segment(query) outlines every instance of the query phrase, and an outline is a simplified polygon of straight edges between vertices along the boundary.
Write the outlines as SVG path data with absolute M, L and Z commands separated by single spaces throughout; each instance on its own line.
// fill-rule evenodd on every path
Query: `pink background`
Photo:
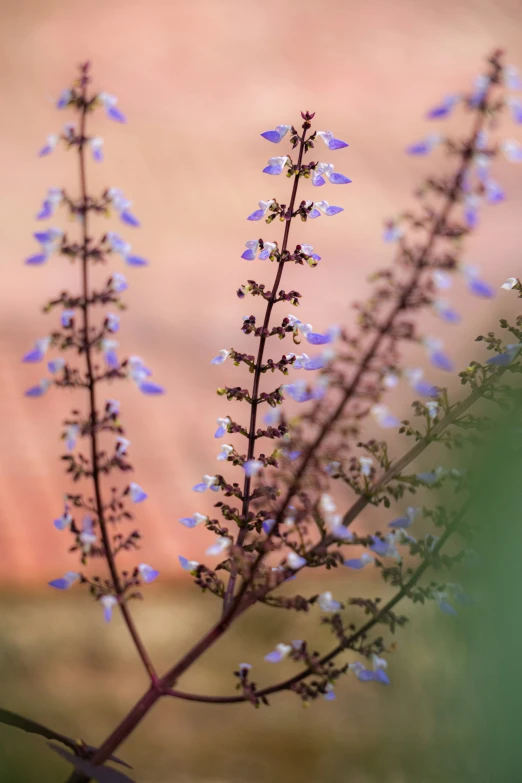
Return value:
M 330 158 L 354 182 L 345 188 L 324 187 L 320 196 L 346 208 L 340 216 L 292 228 L 295 241 L 311 242 L 324 259 L 316 270 L 291 268 L 282 285 L 304 294 L 299 316 L 321 330 L 333 322 L 352 323 L 351 302 L 367 291 L 366 274 L 390 261 L 393 253 L 381 241 L 383 220 L 411 204 L 411 192 L 421 177 L 442 164 L 442 155 L 429 162 L 405 157 L 403 147 L 441 126 L 426 124 L 423 113 L 447 93 L 468 87 L 492 47 L 506 47 L 509 62 L 522 66 L 519 52 L 521 25 L 519 2 L 413 2 L 262 2 L 219 0 L 125 2 L 22 0 L 4 4 L 0 34 L 2 126 L 0 137 L 0 169 L 2 173 L 0 331 L 2 357 L 0 471 L 0 580 L 41 583 L 75 566 L 76 558 L 66 554 L 70 539 L 53 529 L 51 520 L 62 512 L 62 495 L 70 486 L 58 458 L 60 424 L 69 394 L 52 390 L 42 401 L 25 399 L 22 392 L 41 378 L 40 368 L 20 364 L 20 358 L 57 320 L 41 313 L 41 305 L 63 287 L 76 287 L 78 269 L 56 256 L 42 269 L 24 268 L 23 259 L 35 251 L 33 218 L 49 186 L 77 187 L 75 157 L 60 150 L 40 161 L 35 154 L 49 133 L 60 130 L 71 115 L 55 111 L 52 100 L 69 84 L 80 59 L 93 60 L 96 89 L 116 94 L 129 123 L 121 127 L 98 112 L 91 127 L 105 139 L 105 164 L 88 168 L 92 192 L 116 185 L 130 197 L 143 228 L 126 230 L 117 220 L 99 221 L 100 233 L 110 228 L 124 234 L 151 263 L 148 270 L 115 269 L 126 273 L 130 282 L 120 340 L 123 353 L 142 355 L 169 392 L 164 398 L 146 399 L 129 383 L 110 387 L 106 396 L 120 398 L 137 479 L 151 498 L 137 509 L 139 523 L 146 536 L 140 559 L 158 566 L 166 576 L 180 574 L 176 555 L 200 556 L 205 533 L 186 531 L 176 519 L 209 508 L 214 496 L 195 496 L 190 488 L 203 474 L 215 472 L 218 443 L 212 439 L 216 417 L 240 410 L 215 395 L 217 385 L 248 382 L 231 364 L 212 369 L 208 363 L 221 347 L 253 348 L 240 332 L 241 315 L 260 312 L 258 301 L 239 302 L 234 291 L 251 276 L 270 285 L 275 270 L 240 260 L 245 241 L 259 232 L 244 220 L 262 198 L 288 199 L 289 181 L 260 173 L 269 156 L 288 152 L 261 139 L 259 133 L 280 123 L 298 123 L 300 109 L 316 111 L 317 128 L 332 129 L 351 146 Z M 509 193 L 506 204 L 484 209 L 480 233 L 469 240 L 466 260 L 481 265 L 485 278 L 495 286 L 520 270 L 522 169 L 500 160 L 496 176 Z M 477 329 L 494 328 L 496 316 L 506 314 L 506 293 L 490 304 L 471 298 L 460 285 L 451 296 L 466 317 L 458 328 L 436 324 L 461 367 L 481 350 L 471 343 Z M 508 138 L 522 138 L 521 130 L 506 118 L 503 131 Z M 461 114 L 451 125 L 466 134 L 469 123 Z M 263 232 L 268 239 L 281 237 L 280 223 Z M 397 401 L 397 413 L 405 414 L 410 398 Z M 303 185 L 303 197 L 312 197 L 310 184 Z M 66 225 L 62 214 L 52 225 Z

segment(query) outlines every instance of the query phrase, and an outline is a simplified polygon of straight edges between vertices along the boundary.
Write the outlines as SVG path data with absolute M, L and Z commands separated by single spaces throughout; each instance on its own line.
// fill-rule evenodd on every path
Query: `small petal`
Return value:
M 137 483 L 131 482 L 129 486 L 129 494 L 130 498 L 133 503 L 139 503 L 147 499 L 148 495 Z
M 187 571 L 192 572 L 196 571 L 199 566 L 199 562 L 194 560 L 189 560 L 182 556 L 178 556 L 178 559 L 182 568 Z
M 247 477 L 254 477 L 262 470 L 264 466 L 262 462 L 254 459 L 250 459 L 243 464 L 243 468 Z
M 51 586 L 55 588 L 60 590 L 64 590 L 69 588 L 76 582 L 80 579 L 80 574 L 76 572 L 67 572 L 62 578 L 56 579 L 48 583 L 50 587 Z
M 300 556 L 296 553 L 292 551 L 287 556 L 287 566 L 293 570 L 297 570 L 305 566 L 307 563 L 306 559 Z
M 145 583 L 150 583 L 156 579 L 159 575 L 159 571 L 144 563 L 140 563 L 138 566 L 138 569 L 142 578 Z

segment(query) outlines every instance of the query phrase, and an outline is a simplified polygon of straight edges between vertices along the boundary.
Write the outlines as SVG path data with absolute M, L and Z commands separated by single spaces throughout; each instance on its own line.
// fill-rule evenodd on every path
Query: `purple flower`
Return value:
M 340 140 L 334 137 L 332 131 L 317 131 L 316 135 L 321 138 L 327 147 L 332 151 L 343 148 L 349 146 L 346 142 Z
M 383 238 L 382 236 L 384 242 L 394 242 L 400 239 L 403 235 L 403 230 L 397 225 L 393 221 L 389 221 L 386 225 L 386 227 L 383 233 Z
M 426 115 L 427 119 L 442 119 L 448 117 L 456 104 L 459 100 L 459 95 L 454 95 L 449 95 L 444 98 L 441 103 L 429 110 Z
M 97 95 L 98 100 L 102 103 L 106 111 L 108 117 L 113 120 L 121 123 L 125 123 L 126 119 L 122 112 L 116 106 L 118 99 L 114 96 L 103 92 Z
M 333 612 L 337 611 L 342 608 L 342 604 L 338 601 L 333 599 L 332 593 L 330 591 L 326 591 L 319 595 L 318 600 L 318 604 L 321 610 L 325 612 Z
M 259 248 L 259 242 L 256 240 L 250 240 L 245 243 L 247 250 L 242 253 L 241 258 L 251 261 L 255 259 Z
M 334 341 L 338 338 L 340 331 L 339 327 L 335 326 L 331 327 L 323 334 L 314 332 L 306 328 L 310 325 L 303 325 L 300 329 L 304 335 L 308 343 L 312 345 L 321 345 L 328 344 Z
M 355 570 L 361 570 L 373 561 L 373 557 L 366 552 L 361 555 L 361 558 L 349 559 L 345 560 L 343 564 L 348 567 Z
M 208 521 L 208 517 L 202 514 L 195 512 L 192 517 L 188 517 L 180 518 L 179 521 L 181 524 L 188 528 L 193 528 L 207 521 Z
M 456 323 L 460 322 L 461 318 L 460 314 L 455 310 L 451 307 L 451 303 L 447 300 L 443 299 L 434 300 L 433 305 L 436 312 L 442 319 L 448 323 Z
M 100 341 L 100 345 L 104 354 L 104 358 L 107 365 L 110 369 L 119 369 L 120 363 L 116 353 L 115 348 L 119 345 L 118 341 L 110 339 L 104 338 Z
M 110 280 L 111 287 L 114 292 L 120 293 L 124 291 L 128 288 L 128 284 L 124 275 L 115 271 L 112 276 Z
M 419 510 L 414 507 L 408 507 L 405 516 L 397 518 L 388 523 L 388 527 L 389 527 L 395 530 L 398 529 L 402 530 L 407 529 L 411 526 Z
M 211 365 L 219 365 L 223 363 L 227 359 L 230 354 L 230 352 L 229 351 L 225 349 L 221 349 L 218 354 L 210 361 Z
M 200 564 L 194 560 L 189 560 L 182 556 L 178 556 L 178 559 L 182 568 L 187 571 L 192 572 L 196 571 Z
M 159 575 L 159 571 L 144 563 L 140 563 L 138 566 L 139 574 L 140 572 L 141 577 L 145 583 L 150 583 L 156 579 Z
M 57 228 L 50 228 L 44 232 L 35 232 L 33 235 L 36 240 L 41 244 L 43 252 L 32 256 L 26 259 L 25 263 L 31 265 L 39 265 L 45 262 L 50 255 L 57 250 L 61 242 L 63 235 L 63 231 Z
M 262 470 L 264 466 L 262 462 L 255 459 L 251 459 L 246 461 L 243 465 L 244 472 L 247 477 L 254 477 Z
M 141 257 L 131 253 L 132 247 L 130 243 L 126 242 L 115 232 L 108 232 L 106 236 L 112 252 L 119 254 L 123 259 L 127 265 L 136 267 L 147 266 L 149 261 Z
M 400 426 L 400 420 L 390 412 L 386 405 L 378 404 L 372 407 L 370 412 L 378 424 L 383 428 L 395 428 Z
M 126 224 L 133 227 L 138 227 L 140 224 L 136 217 L 129 211 L 129 208 L 132 204 L 132 202 L 125 198 L 123 193 L 120 189 L 114 188 L 110 188 L 107 192 L 108 199 L 113 203 L 114 207 L 119 214 L 120 219 Z
M 104 143 L 102 137 L 93 137 L 90 139 L 90 143 L 93 159 L 97 162 L 103 162 L 103 145 Z
M 299 379 L 295 383 L 283 385 L 282 389 L 296 402 L 306 402 L 314 398 L 314 393 L 305 380 Z
M 71 309 L 66 309 L 61 312 L 60 321 L 63 328 L 71 328 L 73 319 L 75 316 L 75 311 Z
M 273 143 L 278 143 L 284 138 L 291 126 L 287 125 L 278 125 L 274 130 L 270 130 L 262 133 L 261 136 L 267 140 Z
M 80 579 L 80 574 L 76 572 L 69 571 L 61 578 L 56 579 L 48 583 L 50 587 L 51 586 L 57 589 L 61 590 L 65 590 L 69 588 L 74 584 Z
M 112 333 L 119 331 L 120 325 L 120 319 L 118 315 L 110 313 L 108 313 L 106 317 L 106 326 L 108 330 Z
M 501 366 L 507 366 L 512 363 L 512 362 L 519 352 L 522 347 L 522 343 L 517 344 L 511 344 L 506 346 L 506 351 L 502 353 L 494 355 L 486 361 L 486 365 Z
M 58 530 L 62 530 L 70 526 L 73 520 L 72 516 L 69 512 L 70 507 L 69 504 L 65 503 L 64 512 L 61 517 L 57 518 L 53 522 L 54 527 Z
M 104 595 L 99 599 L 102 606 L 104 610 L 104 618 L 106 622 L 110 622 L 112 615 L 112 611 L 114 607 L 118 603 L 118 599 L 112 595 Z
M 148 495 L 137 483 L 131 482 L 129 486 L 129 497 L 133 503 L 139 503 L 147 499 Z
M 517 141 L 511 140 L 507 140 L 501 144 L 500 147 L 508 161 L 513 162 L 522 162 L 522 147 Z
M 49 155 L 55 148 L 60 138 L 58 134 L 50 134 L 47 138 L 45 145 L 40 149 L 38 154 L 40 157 Z
M 94 531 L 94 525 L 92 517 L 89 515 L 85 515 L 82 522 L 82 529 L 79 537 L 82 547 L 84 553 L 89 553 L 93 544 L 97 543 L 97 537 Z
M 427 381 L 423 380 L 423 371 L 419 368 L 414 369 L 405 370 L 405 376 L 415 392 L 421 396 L 428 397 L 438 397 L 438 392 L 437 387 L 436 387 Z
M 345 210 L 339 206 L 330 206 L 329 202 L 322 200 L 317 202 L 306 202 L 306 206 L 309 206 L 313 204 L 313 210 L 309 213 L 308 218 L 314 219 L 320 216 L 322 211 L 326 216 L 333 216 Z
M 490 80 L 489 76 L 483 75 L 479 75 L 474 82 L 474 87 L 473 92 L 471 96 L 470 101 L 471 106 L 475 108 L 479 106 L 482 102 L 487 92 L 488 88 L 490 84 Z
M 230 547 L 232 543 L 232 539 L 228 537 L 222 536 L 218 536 L 216 542 L 212 545 L 206 550 L 206 554 L 211 556 L 220 555 L 227 551 Z
M 448 372 L 453 372 L 455 368 L 454 362 L 442 351 L 442 341 L 425 337 L 424 343 L 428 351 L 428 356 L 432 365 L 438 369 Z
M 228 430 L 228 426 L 232 423 L 230 417 L 223 418 L 218 418 L 217 420 L 218 428 L 214 434 L 214 438 L 219 438 L 223 437 Z
M 262 522 L 262 528 L 266 535 L 270 535 L 271 532 L 273 528 L 276 523 L 276 519 L 267 519 Z
M 478 226 L 478 206 L 479 202 L 478 197 L 473 194 L 469 194 L 465 196 L 464 205 L 464 216 L 467 227 L 472 230 Z
M 317 186 L 321 186 L 325 184 L 325 177 L 329 180 L 331 184 L 347 184 L 353 182 L 347 177 L 339 173 L 335 172 L 333 164 L 328 164 L 319 162 L 311 172 L 312 181 L 312 185 Z
M 51 385 L 51 381 L 47 379 L 42 379 L 39 384 L 27 390 L 23 395 L 32 398 L 37 398 L 43 396 L 47 391 Z
M 47 365 L 48 369 L 51 374 L 55 374 L 60 371 L 65 367 L 66 363 L 62 356 L 55 359 L 50 361 L 49 361 Z
M 406 153 L 412 155 L 425 155 L 430 153 L 434 148 L 438 144 L 442 141 L 442 137 L 438 134 L 428 136 L 424 139 L 412 144 L 406 148 Z
M 56 108 L 61 110 L 66 108 L 70 102 L 72 97 L 72 93 L 71 89 L 65 89 L 61 92 L 56 104 Z
M 478 268 L 474 266 L 465 265 L 460 267 L 460 270 L 463 274 L 467 282 L 468 290 L 473 294 L 485 298 L 493 298 L 495 294 L 494 288 L 478 277 Z
M 247 220 L 253 221 L 257 221 L 263 219 L 266 215 L 267 211 L 274 202 L 274 200 L 272 199 L 268 201 L 262 201 L 258 202 L 260 208 L 248 216 Z
M 205 492 L 208 488 L 215 492 L 219 490 L 218 480 L 217 476 L 212 476 L 207 474 L 202 477 L 202 482 L 197 484 L 192 487 L 192 490 L 196 492 Z
M 518 70 L 515 66 L 506 65 L 503 70 L 504 83 L 508 89 L 517 91 L 522 89 L 522 82 L 520 78 Z
M 421 472 L 416 474 L 416 479 L 422 483 L 427 485 L 431 485 L 437 482 L 440 478 L 439 474 L 435 471 L 429 471 L 427 472 Z
M 486 184 L 486 200 L 488 204 L 494 204 L 499 203 L 505 200 L 505 192 L 498 184 L 491 180 L 488 180 Z
M 263 170 L 263 172 L 272 175 L 280 175 L 283 171 L 286 165 L 289 160 L 288 156 L 277 156 L 269 159 L 268 164 Z
M 48 190 L 48 194 L 42 205 L 40 212 L 36 216 L 36 220 L 42 220 L 50 218 L 54 213 L 55 208 L 63 201 L 63 193 L 62 189 L 53 187 Z
M 50 345 L 51 341 L 51 337 L 47 337 L 36 340 L 35 344 L 33 349 L 25 354 L 22 359 L 22 362 L 26 362 L 31 363 L 40 362 L 44 358 L 47 351 Z
M 65 434 L 65 439 L 66 447 L 69 452 L 73 451 L 76 445 L 78 436 L 80 432 L 80 427 L 76 424 L 72 424 L 67 427 Z
M 280 662 L 289 655 L 292 650 L 292 646 L 287 644 L 279 643 L 274 650 L 265 656 L 264 660 L 271 663 L 276 663 Z

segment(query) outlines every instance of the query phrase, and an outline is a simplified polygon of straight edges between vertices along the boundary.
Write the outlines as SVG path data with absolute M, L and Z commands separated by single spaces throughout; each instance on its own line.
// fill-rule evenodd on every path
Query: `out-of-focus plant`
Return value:
M 181 567 L 192 574 L 197 586 L 219 598 L 221 609 L 215 623 L 167 672 L 159 675 L 133 622 L 130 603 L 159 572 L 144 562 L 129 571 L 119 569 L 119 553 L 138 549 L 141 536 L 130 508 L 148 498 L 137 482 L 107 487 L 107 477 L 132 471 L 118 400 L 100 398 L 101 385 L 131 379 L 144 395 L 163 394 L 143 360 L 135 356 L 121 360 L 114 335 L 119 329 L 118 311 L 127 282 L 120 272 L 112 272 L 101 289 L 92 284 L 90 270 L 118 256 L 132 268 L 147 265 L 114 230 L 94 238 L 95 219 L 115 211 L 127 227 L 139 225 L 121 191 L 111 186 L 98 197 L 88 194 L 86 156 L 102 161 L 103 141 L 89 134 L 87 119 L 101 106 L 114 121 L 125 122 L 113 95 L 91 92 L 90 64 L 81 66 L 79 79 L 59 96 L 57 107 L 74 111 L 78 120 L 50 138 L 39 154 L 48 155 L 59 143 L 78 154 L 80 179 L 79 196 L 51 187 L 37 218 L 45 221 L 62 204 L 78 224 L 79 238 L 74 239 L 56 227 L 34 234 L 42 250 L 26 260 L 29 265 L 41 265 L 56 253 L 80 265 L 80 293 L 61 292 L 45 306 L 46 313 L 60 312 L 60 326 L 38 341 L 23 361 L 41 362 L 49 351 L 59 354 L 48 361 L 49 374 L 25 393 L 38 398 L 52 387 L 86 390 L 87 409 L 74 408 L 63 422 L 66 468 L 79 490 L 68 492 L 62 515 L 53 524 L 73 537 L 71 549 L 81 565 L 49 583 L 60 591 L 82 583 L 102 606 L 107 622 L 116 608 L 120 611 L 151 682 L 148 689 L 98 750 L 4 711 L 0 719 L 59 741 L 53 747 L 76 767 L 69 780 L 129 780 L 120 770 L 105 764 L 153 706 L 162 697 L 223 704 L 249 702 L 258 708 L 279 692 L 292 691 L 306 704 L 319 697 L 334 699 L 342 676 L 389 685 L 387 654 L 393 649 L 393 635 L 409 618 L 397 610 L 398 602 L 433 603 L 450 616 L 470 600 L 462 586 L 446 579 L 447 570 L 471 557 L 470 476 L 465 468 L 441 461 L 439 444 L 451 451 L 468 443 L 480 446 L 489 422 L 487 402 L 506 408 L 517 404 L 511 379 L 521 371 L 522 319 L 501 322 L 507 341 L 491 333 L 479 338 L 493 355 L 481 362 L 474 358 L 459 376 L 466 395 L 455 401 L 437 378 L 426 380 L 420 368 L 404 366 L 400 350 L 405 343 L 424 349 L 435 372 L 454 373 L 454 363 L 438 338 L 421 333 L 417 315 L 428 310 L 454 326 L 461 318 L 445 295 L 454 274 L 463 275 L 471 296 L 492 298 L 495 289 L 461 259 L 465 237 L 478 228 L 480 204 L 502 202 L 505 194 L 490 174 L 494 160 L 502 152 L 510 161 L 522 161 L 522 146 L 495 138 L 502 112 L 507 108 L 522 122 L 522 104 L 511 93 L 521 87 L 516 71 L 504 65 L 502 52 L 496 51 L 469 93 L 450 95 L 427 113 L 430 121 L 442 120 L 459 107 L 469 116 L 469 130 L 458 139 L 435 133 L 407 148 L 409 155 L 423 156 L 440 146 L 449 160 L 447 171 L 427 178 L 417 191 L 418 208 L 385 222 L 384 240 L 394 246 L 394 263 L 372 275 L 372 296 L 357 307 L 357 325 L 347 328 L 334 324 L 320 332 L 294 314 L 303 297 L 293 288 L 296 265 L 316 275 L 321 258 L 312 246 L 289 238 L 294 223 L 339 215 L 343 207 L 310 198 L 314 188 L 351 183 L 316 151 L 336 152 L 348 146 L 331 132 L 313 129 L 314 114 L 306 111 L 297 127 L 285 123 L 261 135 L 274 145 L 289 139 L 291 149 L 269 160 L 264 174 L 289 178 L 289 194 L 263 200 L 247 220 L 271 227 L 260 239 L 248 239 L 242 258 L 275 266 L 274 282 L 248 280 L 237 289 L 238 298 L 257 297 L 261 313 L 242 316 L 241 331 L 256 342 L 252 354 L 222 348 L 210 364 L 249 368 L 253 383 L 219 387 L 218 395 L 239 404 L 217 421 L 216 440 L 229 436 L 217 455 L 224 473 L 204 475 L 193 491 L 215 493 L 214 512 L 199 510 L 179 520 L 186 527 L 204 526 L 213 536 L 205 564 L 180 556 Z M 296 663 L 295 676 L 266 685 L 256 684 L 251 663 L 233 664 L 237 694 L 217 696 L 184 692 L 177 687 L 182 676 L 254 604 L 317 615 L 335 638 L 330 650 L 317 651 L 305 640 L 274 639 L 274 648 L 263 657 L 275 666 L 285 658 Z M 330 590 L 307 597 L 291 590 L 303 570 L 346 568 L 346 596 L 333 596 Z M 355 595 L 350 584 L 351 571 L 374 567 L 393 590 L 387 601 Z M 403 382 L 416 394 L 411 420 L 400 421 L 384 402 L 387 392 Z M 398 515 L 372 534 L 353 526 L 368 505 L 389 507 L 398 506 Z M 412 467 L 416 459 L 432 445 L 437 455 L 426 468 Z M 297 350 L 267 357 L 268 349 L 286 339 Z M 367 426 L 396 433 L 392 443 L 364 431 Z M 500 287 L 522 294 L 520 281 L 512 277 Z M 412 442 L 394 457 L 400 434 Z M 442 494 L 426 505 L 426 491 L 440 489 Z M 95 572 L 99 561 L 106 562 L 108 577 Z M 285 377 L 266 389 L 264 378 Z M 282 222 L 282 236 L 274 236 L 275 223 Z M 414 506 L 406 502 L 420 491 L 421 497 Z

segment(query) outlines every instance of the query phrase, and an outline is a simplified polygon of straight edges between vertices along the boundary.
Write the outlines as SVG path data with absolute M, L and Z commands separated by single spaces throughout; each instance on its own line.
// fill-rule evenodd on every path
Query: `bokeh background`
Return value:
M 318 127 L 333 130 L 351 146 L 335 155 L 336 168 L 352 178 L 353 184 L 320 195 L 346 208 L 340 216 L 299 226 L 299 240 L 312 243 L 324 259 L 316 270 L 296 268 L 286 285 L 303 293 L 302 318 L 321 330 L 333 322 L 352 324 L 351 302 L 367 292 L 366 274 L 392 259 L 381 239 L 383 220 L 412 205 L 411 193 L 422 175 L 445 164 L 441 156 L 425 162 L 404 156 L 405 145 L 439 128 L 425 123 L 424 112 L 447 93 L 466 88 L 481 69 L 485 55 L 495 47 L 506 48 L 510 63 L 520 66 L 521 3 L 517 0 L 377 0 L 368 3 L 229 0 L 3 0 L 0 42 L 2 120 L 0 166 L 2 172 L 0 326 L 2 360 L 0 470 L 0 688 L 2 703 L 95 744 L 115 723 L 144 688 L 139 667 L 118 620 L 105 628 L 95 607 L 84 594 L 48 595 L 46 581 L 73 566 L 65 540 L 52 526 L 68 487 L 59 460 L 59 427 L 67 395 L 52 392 L 38 401 L 25 399 L 22 392 L 40 379 L 39 371 L 19 359 L 52 324 L 40 307 L 53 293 L 76 284 L 76 270 L 55 259 L 40 269 L 24 268 L 23 259 L 35 251 L 33 219 L 49 185 L 77 188 L 74 157 L 60 150 L 41 161 L 35 155 L 47 136 L 70 118 L 55 110 L 53 100 L 70 81 L 79 60 L 92 59 L 96 87 L 117 95 L 129 122 L 122 127 L 97 114 L 95 131 L 105 138 L 106 163 L 88 171 L 92 191 L 119 186 L 132 200 L 143 227 L 128 234 L 135 251 L 151 259 L 148 270 L 125 270 L 130 282 L 120 340 L 123 353 L 142 355 L 169 392 L 164 398 L 144 399 L 133 386 L 112 387 L 107 396 L 120 398 L 138 481 L 150 493 L 138 516 L 145 535 L 141 559 L 160 567 L 163 584 L 151 587 L 145 604 L 137 609 L 138 622 L 158 659 L 166 664 L 215 617 L 216 606 L 190 589 L 176 556 L 199 557 L 205 537 L 182 529 L 176 518 L 203 509 L 189 488 L 215 465 L 214 420 L 229 410 L 214 388 L 242 377 L 233 367 L 210 368 L 209 361 L 221 347 L 247 348 L 239 329 L 242 315 L 259 307 L 240 302 L 233 292 L 250 276 L 269 281 L 273 270 L 240 260 L 245 241 L 255 234 L 245 220 L 260 198 L 285 197 L 288 182 L 261 174 L 268 157 L 280 151 L 260 138 L 260 132 L 279 123 L 298 122 L 300 109 L 315 110 Z M 467 667 L 467 641 L 427 610 L 402 634 L 391 689 L 370 689 L 349 682 L 341 699 L 304 710 L 286 695 L 269 711 L 254 712 L 247 707 L 208 708 L 182 703 L 162 705 L 124 751 L 139 781 L 311 781 L 399 781 L 442 779 L 449 741 L 473 733 L 468 721 L 472 699 L 444 700 Z M 495 287 L 520 269 L 522 186 L 520 168 L 500 160 L 496 175 L 509 196 L 504 204 L 483 210 L 480 231 L 468 242 L 467 262 L 481 265 L 484 277 Z M 257 659 L 281 637 L 300 638 L 292 618 L 260 616 L 243 623 L 191 679 L 195 688 L 226 692 L 232 687 L 231 668 L 240 660 Z M 426 329 L 443 336 L 460 365 L 483 353 L 472 338 L 510 310 L 504 291 L 492 302 L 477 301 L 458 283 L 452 295 L 465 318 L 457 328 L 426 320 Z M 5 764 L 2 780 L 59 780 L 66 767 L 37 741 L 2 728 L 0 742 Z M 396 414 L 406 415 L 410 398 L 404 393 L 395 398 Z M 503 136 L 521 139 L 521 129 L 506 119 Z M 461 752 L 462 771 L 472 769 L 469 753 Z M 467 132 L 462 115 L 449 125 Z M 410 355 L 411 363 L 422 364 L 422 353 Z M 363 582 L 360 588 L 373 594 L 376 586 Z M 121 230 L 116 220 L 99 228 Z

